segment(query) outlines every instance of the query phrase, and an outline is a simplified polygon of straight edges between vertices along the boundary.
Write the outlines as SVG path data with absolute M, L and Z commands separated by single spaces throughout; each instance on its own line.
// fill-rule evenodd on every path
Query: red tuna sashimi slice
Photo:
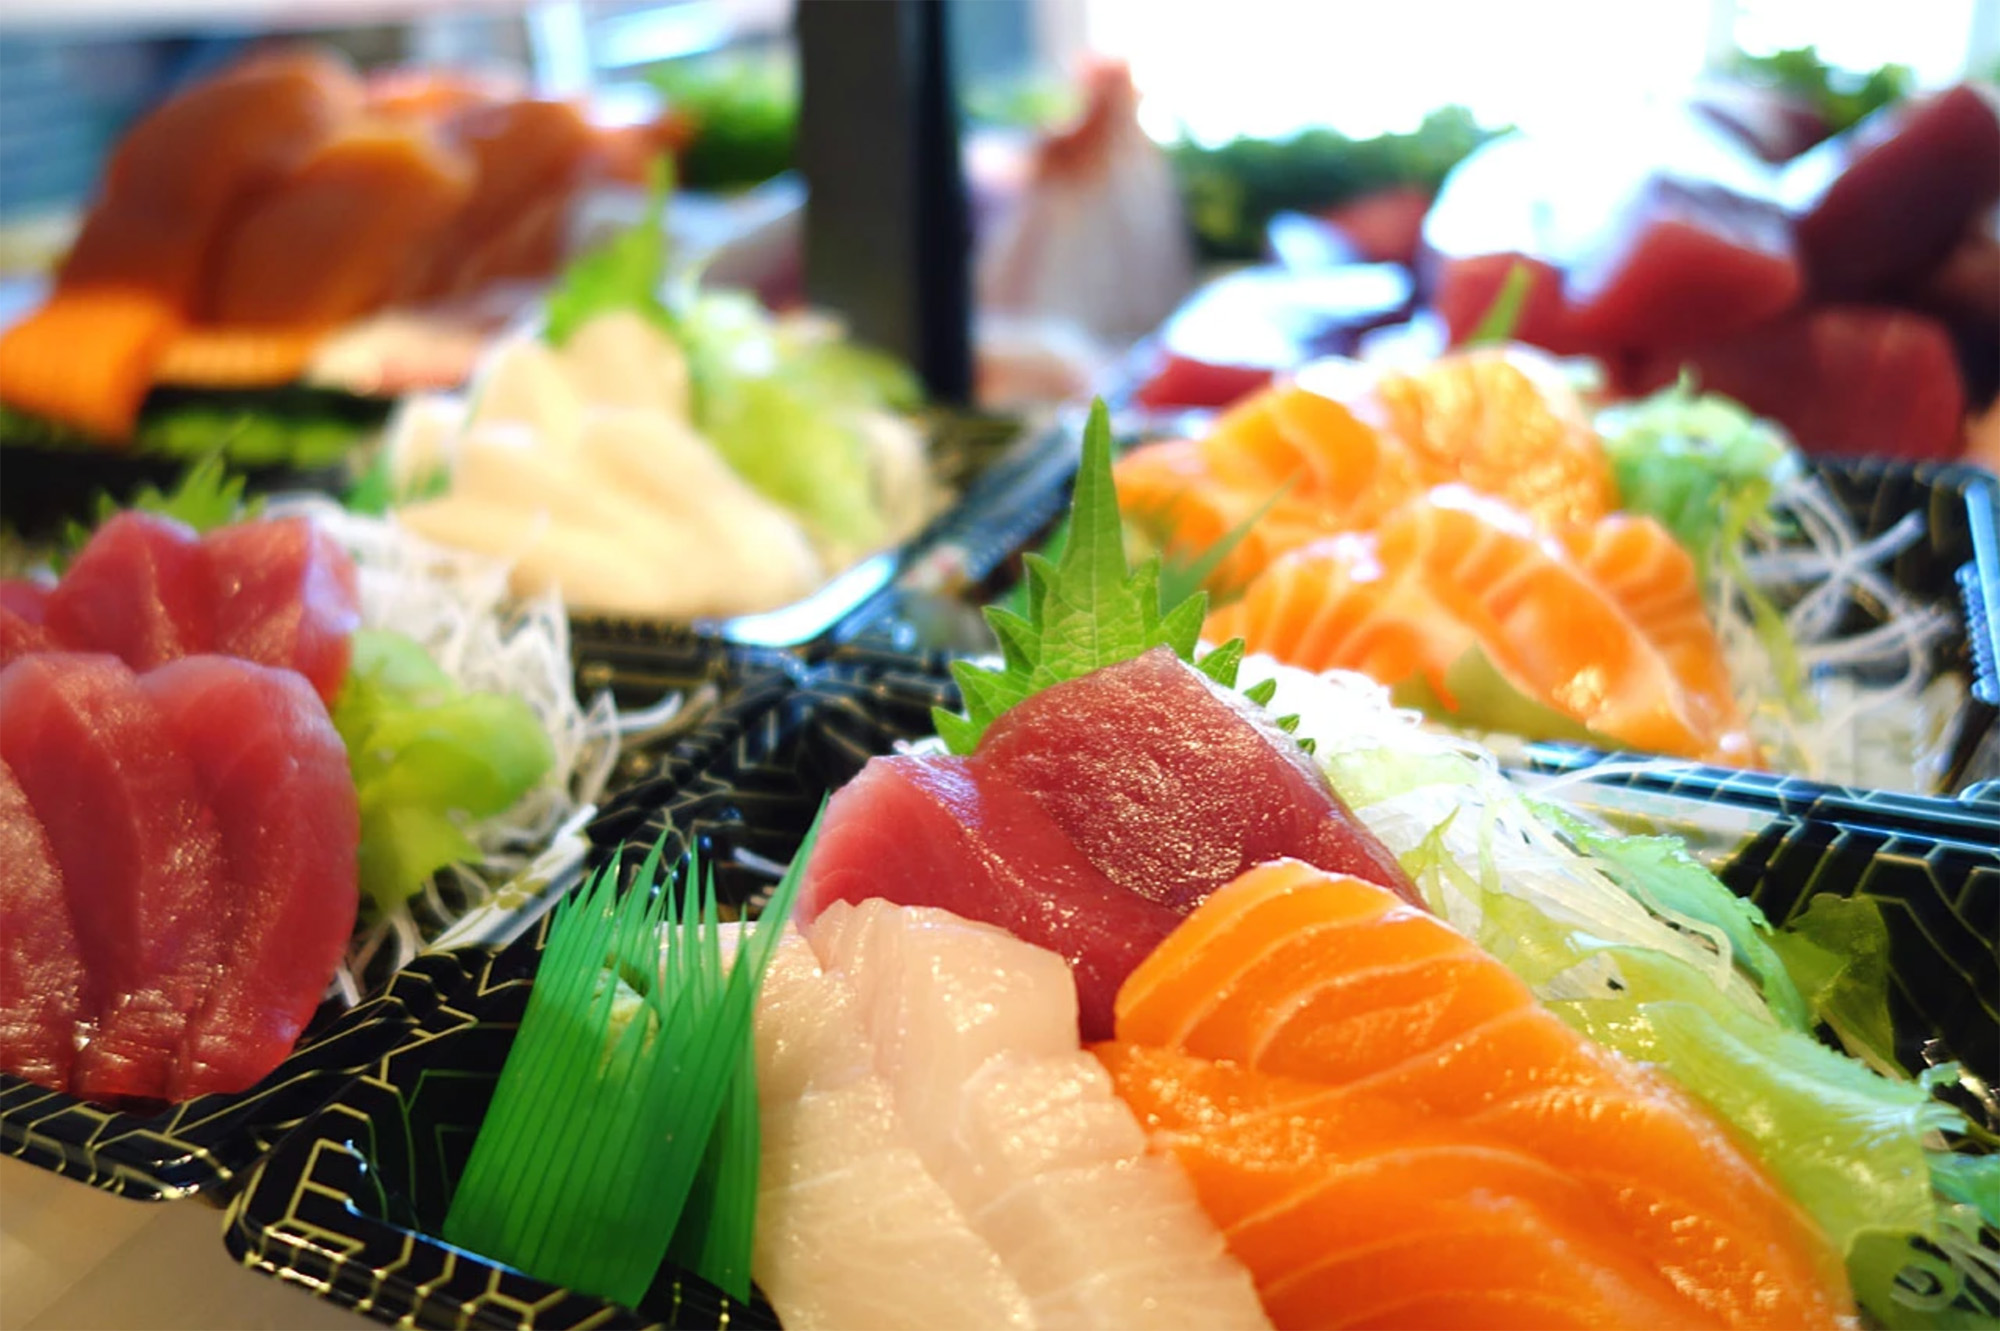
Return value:
M 1814 295 L 1824 299 L 1845 300 L 1889 295 L 1942 261 L 1979 212 L 2000 197 L 2000 116 L 1985 95 L 1970 86 L 1960 86 L 1925 101 L 1887 109 L 1799 158 L 1786 170 L 1781 185 L 1786 202 L 1797 214 L 1796 237 Z
M 1029 795 L 990 773 L 975 773 L 967 759 L 940 757 L 877 757 L 831 799 L 801 891 L 801 918 L 812 920 L 831 903 L 879 898 L 901 905 L 940 907 L 972 920 L 1003 927 L 1025 941 L 1051 949 L 1067 959 L 1077 983 L 1082 1039 L 1109 1038 L 1116 990 L 1133 968 L 1179 923 L 1182 915 L 1116 886 L 1093 868 Z
M 1701 388 L 1738 400 L 1758 414 L 1780 421 L 1808 453 L 1834 455 L 1884 455 L 1915 459 L 1956 458 L 1963 445 L 1966 398 L 1953 344 L 1946 330 L 1931 318 L 1900 310 L 1830 306 L 1803 311 L 1731 338 L 1685 351 L 1662 352 L 1638 358 L 1628 390 L 1645 393 L 1673 383 L 1683 365 L 1692 366 Z
M 78 1053 L 69 1089 L 92 1099 L 164 1096 L 186 1029 L 230 943 L 219 924 L 228 911 L 219 836 L 192 763 L 180 750 L 164 716 L 127 665 L 107 655 L 44 653 L 18 660 L 0 672 L 0 758 L 10 765 L 47 833 L 66 885 L 80 958 L 98 996 L 94 1037 Z
M 302 517 L 244 523 L 212 532 L 201 542 L 215 590 L 214 651 L 265 664 L 293 669 L 305 675 L 329 707 L 337 695 L 351 659 L 351 636 L 360 623 L 357 569 L 333 538 Z
M 228 939 L 228 961 L 190 1022 L 183 1060 L 169 1077 L 168 1098 L 178 1101 L 204 1093 L 242 1091 L 263 1078 L 289 1054 L 324 994 L 354 927 L 357 910 L 358 810 L 345 748 L 318 696 L 301 674 L 230 658 L 189 657 L 148 673 L 141 681 L 192 764 L 218 821 L 226 880 L 227 914 L 210 923 Z
M 1564 295 L 1563 272 L 1544 262 L 1514 252 L 1442 259 L 1431 304 L 1446 324 L 1451 345 L 1462 345 L 1479 326 L 1503 290 L 1510 272 L 1519 264 L 1527 270 L 1528 287 L 1510 339 L 1561 354 L 1572 354 L 1584 349 Z
M 1800 293 L 1803 278 L 1792 245 L 1789 219 L 1774 203 L 1744 196 L 1715 184 L 1655 175 L 1642 184 L 1590 252 L 1571 263 L 1565 294 L 1573 307 L 1572 326 L 1586 343 L 1611 349 L 1674 345 L 1727 336 L 1767 320 L 1793 305 Z
M 999 775 L 1030 793 L 1090 862 L 1115 884 L 1183 914 L 1252 865 L 1283 856 L 1364 878 L 1420 902 L 1393 855 L 1348 810 L 1304 751 L 1249 701 L 1217 686 L 1163 646 L 1045 690 L 1010 709 L 990 726 L 973 760 L 978 776 Z
M 46 833 L 11 768 L 0 761 L 0 1068 L 44 1087 L 67 1087 L 75 1054 L 79 1019 L 87 1001 L 86 986 L 60 870 Z
M 56 643 L 44 626 L 49 589 L 37 583 L 23 579 L 0 579 L 0 666 L 30 652 L 55 649 Z
M 206 562 L 194 531 L 180 522 L 144 512 L 128 511 L 115 515 L 97 531 L 48 597 L 44 624 L 58 644 L 72 652 L 110 652 L 138 671 L 211 648 L 213 629 Z

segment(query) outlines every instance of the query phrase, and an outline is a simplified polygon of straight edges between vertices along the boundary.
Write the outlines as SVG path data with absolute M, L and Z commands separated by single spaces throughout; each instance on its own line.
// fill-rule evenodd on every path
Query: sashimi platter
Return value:
M 1302 669 L 1205 634 L 1206 596 L 1162 599 L 1158 564 L 1128 562 L 1106 412 L 1092 414 L 1061 556 L 1030 558 L 1022 608 L 991 612 L 999 657 L 959 663 L 929 735 L 858 757 L 749 897 L 720 835 L 646 827 L 467 989 L 464 1003 L 280 1145 L 231 1205 L 231 1248 L 386 1320 L 821 1327 L 1971 1327 L 2000 1319 L 2000 1158 L 1994 1157 L 1992 938 L 1975 951 L 1955 1037 L 1912 1041 L 1892 1016 L 1888 914 L 1874 897 L 1828 894 L 1778 920 L 1729 890 L 1674 839 L 1618 834 L 1557 798 L 1519 784 L 1475 741 L 1431 725 L 1363 674 Z M 371 1273 L 354 1270 L 371 1247 L 350 1224 L 400 1233 Z M 1960 895 L 1974 921 L 2000 878 L 1991 864 Z M 487 1087 L 466 1120 L 433 1117 L 472 1083 Z M 752 823 L 774 806 L 746 795 L 721 817 Z
M 1604 403 L 1589 365 L 1499 340 L 1413 361 L 1328 359 L 1246 397 L 1216 417 L 1144 442 L 1116 463 L 1129 542 L 1160 554 L 1212 594 L 1206 633 L 1307 670 L 1357 670 L 1392 688 L 1397 700 L 1517 756 L 1523 740 L 1557 741 L 1879 788 L 1946 793 L 1980 778 L 1964 766 L 1979 737 L 1964 728 L 1983 652 L 1993 651 L 1992 586 L 1963 588 L 1952 575 L 1983 560 L 1987 580 L 2000 577 L 1992 478 L 1967 467 L 1898 475 L 1806 460 L 1781 428 L 1687 379 L 1644 400 Z M 1945 569 L 1913 577 L 1911 561 L 1935 558 Z

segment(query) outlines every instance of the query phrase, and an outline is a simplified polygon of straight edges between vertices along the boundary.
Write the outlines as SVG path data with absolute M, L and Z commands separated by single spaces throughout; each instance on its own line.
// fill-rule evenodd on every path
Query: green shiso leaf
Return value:
M 992 606 L 986 613 L 1003 648 L 1003 665 L 997 669 L 960 661 L 951 667 L 967 704 L 964 717 L 937 708 L 933 715 L 940 736 L 954 754 L 971 754 L 988 726 L 1007 709 L 1041 690 L 1166 645 L 1224 687 L 1233 687 L 1243 645 L 1238 641 L 1196 660 L 1197 643 L 1207 599 L 1200 591 L 1176 606 L 1162 607 L 1157 559 L 1130 568 L 1112 472 L 1112 444 L 1108 413 L 1101 399 L 1094 403 L 1085 432 L 1082 456 L 1061 554 L 1055 562 L 1034 553 L 1025 558 L 1027 592 L 1025 615 Z
M 677 323 L 663 296 L 670 263 L 665 217 L 674 186 L 671 159 L 662 156 L 650 168 L 648 205 L 642 223 L 622 230 L 596 248 L 578 257 L 564 270 L 546 301 L 544 336 L 551 345 L 561 347 L 579 329 L 598 315 L 621 310 L 635 311 L 669 332 Z
M 148 484 L 122 505 L 102 493 L 97 496 L 93 521 L 86 525 L 72 521 L 65 526 L 53 564 L 58 573 L 81 551 L 97 528 L 121 511 L 132 510 L 157 514 L 186 524 L 199 533 L 255 518 L 262 508 L 262 500 L 245 502 L 243 476 L 230 474 L 219 454 L 210 454 L 190 466 L 173 489 L 164 493 Z
M 1479 321 L 1464 341 L 1464 345 L 1470 347 L 1504 344 L 1512 339 L 1518 327 L 1534 282 L 1534 272 L 1524 264 L 1516 261 L 1509 269 L 1498 291 Z
M 478 857 L 467 824 L 503 812 L 532 790 L 554 764 L 554 751 L 534 712 L 518 699 L 494 694 L 463 694 L 416 641 L 392 632 L 363 629 L 354 634 L 349 674 L 331 712 L 346 747 L 361 813 L 360 882 L 364 898 L 380 911 L 393 909 L 445 866 Z

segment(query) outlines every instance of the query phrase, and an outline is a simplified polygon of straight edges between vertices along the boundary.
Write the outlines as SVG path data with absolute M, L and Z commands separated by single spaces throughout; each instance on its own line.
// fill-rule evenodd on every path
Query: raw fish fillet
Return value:
M 1564 273 L 1551 264 L 1515 251 L 1441 258 L 1431 305 L 1446 324 L 1450 346 L 1460 346 L 1472 335 L 1495 304 L 1516 264 L 1526 266 L 1528 287 L 1512 331 L 1514 340 L 1562 355 L 1573 355 L 1583 350 L 1583 340 L 1573 325 L 1574 314 L 1564 295 Z
M 217 924 L 227 910 L 220 838 L 199 778 L 163 714 L 128 667 L 111 656 L 41 652 L 0 670 L 0 758 L 13 770 L 49 837 L 70 901 L 79 955 L 99 999 L 95 1035 L 77 1054 L 69 1090 L 91 1099 L 165 1096 L 191 1014 L 198 1009 L 217 969 L 227 964 L 228 936 Z
M 1350 812 L 1303 749 L 1247 700 L 1212 683 L 1164 646 L 1041 691 L 1006 712 L 989 727 L 971 764 L 975 782 L 998 776 L 1028 792 L 1099 873 L 1135 895 L 1181 915 L 1251 865 L 1283 855 L 1369 878 L 1415 902 L 1419 898 L 1394 857 Z
M 1090 864 L 1037 802 L 1011 783 L 990 773 L 976 774 L 967 758 L 941 757 L 878 757 L 832 796 L 801 891 L 799 917 L 811 921 L 835 903 L 879 899 L 911 905 L 934 906 L 1002 926 L 1019 938 L 1058 953 L 1071 964 L 1085 1033 L 1096 1039 L 1110 1033 L 1113 997 L 1127 973 L 1178 924 L 1179 913 L 1114 884 Z
M 161 711 L 180 749 L 191 761 L 219 827 L 224 875 L 211 926 L 227 943 L 230 963 L 215 975 L 200 1005 L 190 1016 L 187 1042 L 165 1088 L 168 1100 L 248 1089 L 288 1056 L 331 981 L 354 927 L 357 909 L 358 808 L 345 747 L 313 687 L 298 673 L 229 658 L 200 655 L 169 664 L 142 676 L 141 685 Z
M 1302 384 L 1334 398 L 1399 442 L 1413 456 L 1415 483 L 1380 506 L 1381 513 L 1428 487 L 1458 482 L 1508 502 L 1546 528 L 1598 518 L 1617 507 L 1610 468 L 1587 411 L 1555 362 L 1532 348 L 1514 345 L 1458 352 L 1405 372 L 1334 361 L 1300 376 Z
M 1118 997 L 1118 1044 L 1104 1054 L 1122 1091 L 1186 1166 L 1281 1323 L 1428 1325 L 1474 1313 L 1502 1325 L 1854 1326 L 1840 1254 L 1707 1112 L 1664 1079 L 1588 1041 L 1538 1005 L 1524 983 L 1440 920 L 1359 879 L 1288 861 L 1261 866 L 1216 893 L 1134 973 Z M 1447 1185 L 1460 1204 L 1441 1213 L 1431 1203 Z M 1180 1051 L 1193 1059 L 1155 1058 L 1144 1050 Z M 1368 1202 L 1376 1173 L 1392 1176 Z M 1357 1206 L 1374 1224 L 1352 1224 Z
M 232 326 L 330 328 L 380 308 L 403 281 L 415 255 L 427 254 L 469 196 L 473 186 L 470 158 L 445 146 L 428 125 L 363 119 L 350 123 L 320 145 L 279 186 L 263 194 L 234 220 L 218 243 L 205 309 L 206 321 Z
M 1685 181 L 1657 173 L 1638 188 L 1588 252 L 1571 263 L 1566 284 L 1572 326 L 1590 345 L 1607 350 L 1684 344 L 1692 340 L 1726 336 L 1766 321 L 1796 303 L 1804 283 L 1793 245 L 1789 217 L 1773 202 L 1740 194 L 1712 182 Z
M 1637 358 L 1623 387 L 1639 395 L 1674 383 L 1684 366 L 1692 368 L 1703 390 L 1736 399 L 1758 415 L 1778 420 L 1808 454 L 1949 460 L 1958 457 L 1964 442 L 1966 396 L 1950 334 L 1937 320 L 1906 310 L 1854 305 L 1828 305 L 1797 312 L 1732 338 Z
M 276 182 L 361 104 L 361 86 L 344 64 L 318 54 L 281 54 L 254 59 L 169 99 L 124 135 L 106 170 L 100 195 L 64 263 L 49 303 L 0 335 L 0 398 L 25 411 L 74 424 L 113 442 L 129 436 L 162 355 L 200 304 L 213 245 L 246 198 Z
M 980 1236 L 990 1242 L 1029 1300 L 1036 1327 L 1259 1327 L 1267 1324 L 1243 1269 L 1230 1259 L 1176 1167 L 1147 1151 L 1144 1134 L 1093 1061 L 1077 1048 L 1074 992 L 1063 959 L 994 928 L 933 909 L 901 907 L 880 900 L 830 907 L 807 934 L 827 974 L 851 985 L 879 1072 L 923 1162 Z
M 206 560 L 195 531 L 178 521 L 129 509 L 119 513 L 98 529 L 46 600 L 45 624 L 51 636 L 67 651 L 112 653 L 137 671 L 184 656 L 214 649 L 214 608 Z
M 543 277 L 556 268 L 565 242 L 571 198 L 590 166 L 596 138 L 578 109 L 562 102 L 527 100 L 496 105 L 474 106 L 444 123 L 447 140 L 476 163 L 474 188 L 433 248 L 430 260 L 405 293 L 423 300 L 465 296 L 498 279 Z
M 0 579 L 0 666 L 28 653 L 56 648 L 55 640 L 47 631 L 44 624 L 49 589 L 38 583 L 23 579 Z
M 1944 258 L 1982 209 L 2000 198 L 2000 111 L 1973 85 L 1961 85 L 1934 97 L 1888 108 L 1796 160 L 1786 169 L 1780 187 L 1797 215 L 1796 236 L 1814 295 L 1827 300 L 1860 300 L 1897 295 Z
M 755 1013 L 762 1148 L 752 1275 L 791 1331 L 833 1328 L 1029 1327 L 1033 1325 L 1026 1297 L 987 1241 L 978 1235 L 917 1155 L 865 1036 L 853 991 L 843 980 L 825 975 L 805 940 L 793 934 L 781 942 L 767 970 Z
M 67 1086 L 76 1053 L 79 1019 L 94 1003 L 80 960 L 61 873 L 46 833 L 11 768 L 0 761 L 0 1068 L 44 1086 Z
M 1242 636 L 1250 648 L 1307 670 L 1356 669 L 1392 686 L 1420 677 L 1451 707 L 1445 672 L 1476 645 L 1512 688 L 1597 732 L 1646 751 L 1741 764 L 1755 752 L 1734 702 L 1722 648 L 1705 615 L 1693 562 L 1659 525 L 1625 516 L 1579 526 L 1563 539 L 1541 534 L 1525 517 L 1493 499 L 1450 485 L 1408 504 L 1371 535 L 1354 535 L 1306 547 L 1273 564 L 1238 602 L 1209 617 L 1209 637 Z
M 332 705 L 348 672 L 353 632 L 360 626 L 359 577 L 352 559 L 334 538 L 302 516 L 243 523 L 213 531 L 200 542 L 212 588 L 214 651 L 262 664 L 294 670 L 305 676 L 328 707 Z

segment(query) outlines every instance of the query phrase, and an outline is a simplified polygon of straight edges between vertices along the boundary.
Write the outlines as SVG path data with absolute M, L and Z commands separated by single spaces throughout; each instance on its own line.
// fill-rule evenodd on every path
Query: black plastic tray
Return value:
M 225 1242 L 241 1262 L 384 1322 L 425 1327 L 664 1324 L 720 1326 L 723 1314 L 707 1288 L 681 1281 L 678 1310 L 670 1271 L 637 1311 L 556 1288 L 431 1238 L 485 1109 L 522 1007 L 540 928 L 481 970 L 481 953 L 464 962 L 473 976 L 437 1009 L 457 1025 L 441 1029 L 438 1019 L 289 1136 L 249 1174 L 226 1219 Z M 1899 967 L 1922 984 L 1891 995 L 1902 1048 L 1912 1068 L 1956 1056 L 1991 1079 L 1999 1070 L 2000 837 L 1976 835 L 1985 812 L 1956 800 L 1898 797 L 1894 827 L 1785 799 L 1737 802 L 1744 777 L 1712 769 L 1690 769 L 1678 790 L 1648 792 L 1647 825 L 1706 828 L 1722 880 L 1782 920 L 1819 892 L 1866 893 L 1883 901 Z M 931 732 L 930 708 L 959 702 L 955 685 L 927 671 L 928 661 L 880 651 L 819 668 L 800 687 L 773 693 L 718 720 L 698 747 L 705 766 L 647 801 L 634 792 L 591 830 L 606 855 L 622 854 L 629 868 L 664 834 L 671 855 L 698 846 L 726 903 L 755 910 L 797 848 L 827 793 L 852 777 L 870 758 Z M 728 1309 L 730 1325 L 761 1325 L 766 1309 Z M 1576 801 L 1594 806 L 1597 784 L 1571 786 Z
M 250 1091 L 206 1096 L 150 1114 L 113 1111 L 0 1072 L 0 1152 L 130 1198 L 157 1201 L 219 1191 L 259 1153 L 400 1040 L 408 993 L 428 993 L 433 957 L 421 956 L 399 975 L 381 974 L 352 1010 L 332 1001 L 322 1004 L 291 1056 Z M 802 666 L 779 654 L 745 653 L 704 641 L 652 656 L 643 674 L 606 669 L 579 682 L 587 696 L 608 687 L 625 707 L 642 706 L 678 693 L 683 708 L 658 734 L 627 736 L 606 804 L 630 786 L 641 800 L 661 800 L 708 762 L 740 708 L 754 712 L 794 689 Z M 488 912 L 474 938 L 509 939 L 560 894 L 560 881 L 532 902 Z M 427 939 L 437 938 L 451 922 L 418 912 Z

